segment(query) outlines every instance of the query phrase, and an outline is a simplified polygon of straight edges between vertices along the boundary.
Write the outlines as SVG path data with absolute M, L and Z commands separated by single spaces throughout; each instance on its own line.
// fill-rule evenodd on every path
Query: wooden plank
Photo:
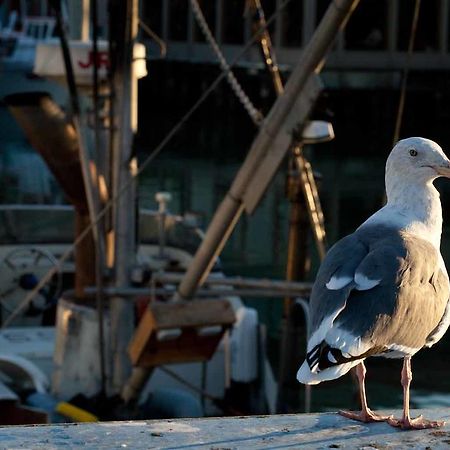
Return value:
M 326 449 L 330 448 L 353 449 L 424 449 L 429 448 L 434 450 L 448 449 L 450 437 L 450 425 L 438 430 L 425 430 L 402 432 L 384 423 L 374 423 L 366 424 L 346 419 L 334 413 L 324 414 L 308 414 L 190 419 L 87 423 L 83 424 L 67 424 L 43 425 L 31 427 L 0 427 L 0 448 L 23 448 L 39 450 L 78 448 L 100 449 L 130 449 L 137 450 L 153 448 L 210 450 L 215 449 L 251 450 L 284 449 Z M 450 420 L 450 410 L 446 408 L 411 412 L 414 417 L 421 414 L 430 419 Z M 382 411 L 387 414 L 401 415 L 401 411 Z
M 149 341 L 151 336 L 155 331 L 156 327 L 156 323 L 153 315 L 150 310 L 147 308 L 137 327 L 128 347 L 128 353 L 133 364 L 136 365 L 143 353 L 147 344 Z
M 139 324 L 128 348 L 129 355 L 134 365 L 151 367 L 162 364 L 168 364 L 178 362 L 191 362 L 196 360 L 201 361 L 209 359 L 212 355 L 219 342 L 224 330 L 232 325 L 235 320 L 234 311 L 227 300 L 198 300 L 190 302 L 165 303 L 155 302 L 149 306 Z M 180 338 L 162 342 L 157 339 L 158 332 L 165 330 L 182 330 Z M 201 329 L 213 326 L 219 326 L 223 328 L 222 332 L 217 336 L 201 336 Z
M 161 365 L 205 361 L 209 360 L 212 356 L 224 333 L 221 333 L 215 336 L 202 337 L 195 335 L 184 334 L 181 338 L 172 341 L 160 342 L 156 345 L 155 341 L 151 342 L 146 348 L 135 365 L 142 367 L 155 367 Z
M 304 125 L 322 89 L 322 85 L 317 75 L 313 72 L 308 78 L 303 89 L 299 94 L 292 107 L 291 112 L 285 119 L 280 129 L 274 128 L 270 122 L 265 123 L 263 126 L 268 135 L 275 136 L 270 144 L 270 148 L 256 169 L 243 195 L 243 201 L 247 213 L 252 214 L 256 208 L 269 185 L 272 181 L 278 169 L 286 155 L 292 143 L 293 137 L 299 124 Z
M 188 302 L 168 303 L 154 303 L 150 307 L 156 321 L 158 330 L 167 329 L 178 327 L 182 328 L 191 327 L 197 327 L 219 325 L 232 325 L 235 320 L 234 312 L 228 301 L 219 299 L 220 300 L 201 300 Z
M 312 283 L 270 279 L 266 278 L 253 278 L 237 276 L 222 278 L 220 278 L 214 275 L 209 275 L 204 282 L 204 286 L 212 285 L 227 286 L 231 286 L 250 289 L 279 290 L 297 291 L 303 294 L 310 291 L 312 287 Z M 183 278 L 184 274 L 170 273 L 154 273 L 153 279 L 162 283 L 179 283 Z M 233 291 L 229 291 L 229 295 L 236 295 Z

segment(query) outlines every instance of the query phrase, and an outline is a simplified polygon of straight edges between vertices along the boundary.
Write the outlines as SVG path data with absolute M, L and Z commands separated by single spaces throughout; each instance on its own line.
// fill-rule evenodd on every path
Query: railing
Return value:
M 401 70 L 405 64 L 414 1 L 388 0 L 367 0 L 361 2 L 348 24 L 346 29 L 338 38 L 337 44 L 327 62 L 327 68 L 333 70 Z M 168 45 L 167 59 L 172 60 L 206 63 L 216 62 L 214 56 L 200 32 L 187 0 L 156 0 L 144 6 L 143 19 Z M 279 13 L 270 29 L 278 60 L 281 66 L 290 67 L 299 60 L 299 53 L 312 34 L 317 24 L 329 3 L 329 0 L 291 0 L 283 11 Z M 414 56 L 411 61 L 411 69 L 430 70 L 450 70 L 450 35 L 449 30 L 450 0 L 426 0 L 421 6 Z M 215 38 L 229 61 L 238 53 L 251 34 L 251 20 L 243 15 L 244 2 L 219 0 L 201 1 L 201 7 Z M 241 66 L 254 68 L 263 63 L 256 46 L 239 61 Z M 283 4 L 283 0 L 262 1 L 268 18 Z

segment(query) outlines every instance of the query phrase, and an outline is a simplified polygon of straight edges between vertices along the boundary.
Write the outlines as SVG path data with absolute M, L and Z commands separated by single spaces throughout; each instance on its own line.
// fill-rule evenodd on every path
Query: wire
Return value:
M 7 327 L 27 306 L 32 300 L 34 296 L 51 278 L 71 256 L 76 246 L 84 239 L 106 214 L 121 195 L 129 188 L 130 184 L 134 182 L 134 178 L 139 176 L 159 154 L 177 133 L 187 121 L 209 96 L 226 76 L 226 72 L 222 72 L 203 93 L 190 109 L 180 119 L 140 166 L 130 181 L 126 183 L 118 189 L 117 193 L 109 200 L 99 212 L 95 220 L 91 221 L 90 225 L 84 229 L 74 241 L 72 245 L 61 255 L 56 265 L 46 273 L 37 285 L 24 299 L 16 308 L 12 314 L 6 319 L 1 328 Z M 229 65 L 232 68 L 239 60 L 250 48 L 256 41 L 261 33 L 275 20 L 278 15 L 291 0 L 284 0 L 267 21 L 265 26 L 256 31 Z
M 411 25 L 411 29 L 409 41 L 408 46 L 407 59 L 402 74 L 402 78 L 400 91 L 400 95 L 398 107 L 395 127 L 393 141 L 393 145 L 395 145 L 399 139 L 403 117 L 404 108 L 406 95 L 406 90 L 409 72 L 410 68 L 410 64 L 413 52 L 420 10 L 421 0 L 415 0 L 415 6 L 414 13 Z
M 249 98 L 236 78 L 212 34 L 200 7 L 197 0 L 190 0 L 193 12 L 201 29 L 218 60 L 221 68 L 226 74 L 226 78 L 233 91 L 251 118 L 255 125 L 260 126 L 263 120 L 263 116 L 260 111 L 258 111 Z
M 96 303 L 98 319 L 100 377 L 101 393 L 106 394 L 106 361 L 104 331 L 104 305 L 103 284 L 104 258 L 104 253 L 97 240 L 95 251 L 95 277 L 97 289 L 96 296 Z M 93 102 L 94 124 L 94 151 L 97 161 L 97 182 L 99 185 L 100 175 L 99 166 L 100 144 L 99 90 L 98 55 L 98 33 L 99 29 L 98 18 L 98 4 L 97 0 L 91 0 L 91 6 L 92 39 L 93 45 L 93 56 L 94 60 L 93 69 Z M 95 228 L 99 230 L 98 224 Z
M 160 56 L 165 59 L 167 52 L 167 46 L 165 42 L 146 24 L 139 18 L 138 21 L 139 25 L 149 37 L 151 37 L 158 45 L 160 49 Z

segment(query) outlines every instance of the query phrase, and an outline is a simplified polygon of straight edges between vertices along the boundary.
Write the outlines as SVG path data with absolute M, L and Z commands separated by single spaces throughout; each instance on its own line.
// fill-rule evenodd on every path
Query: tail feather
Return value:
M 299 369 L 297 373 L 297 380 L 304 384 L 310 385 L 314 385 L 318 384 L 323 381 L 327 381 L 331 380 L 336 379 L 347 373 L 350 369 L 358 364 L 362 360 L 355 360 L 345 363 L 332 366 L 319 371 L 317 367 L 313 372 L 308 364 L 307 360 L 305 360 Z
M 363 360 L 366 355 L 354 356 L 347 354 L 344 355 L 341 350 L 331 347 L 326 341 L 322 341 L 307 352 L 306 358 L 299 370 L 297 374 L 297 379 L 304 384 L 317 384 L 321 382 L 338 378 L 346 373 L 353 367 Z

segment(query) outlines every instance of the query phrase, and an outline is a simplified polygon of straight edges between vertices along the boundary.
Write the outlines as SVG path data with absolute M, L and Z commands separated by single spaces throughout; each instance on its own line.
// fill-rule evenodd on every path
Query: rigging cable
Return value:
M 138 23 L 139 25 L 147 35 L 153 39 L 159 47 L 160 49 L 160 56 L 161 58 L 165 58 L 167 53 L 167 46 L 165 42 L 146 24 L 140 19 L 138 19 Z
M 41 279 L 34 289 L 30 291 L 19 304 L 14 311 L 3 323 L 0 328 L 6 328 L 27 306 L 38 292 L 62 266 L 71 256 L 75 248 L 92 230 L 103 218 L 117 200 L 128 189 L 130 184 L 134 182 L 134 178 L 139 176 L 160 153 L 215 89 L 226 76 L 226 72 L 222 71 L 211 84 L 202 94 L 194 104 L 181 118 L 144 161 L 133 176 L 132 180 L 120 186 L 115 195 L 105 203 L 103 207 L 98 213 L 95 220 L 91 221 L 90 225 L 83 230 L 69 247 L 59 258 L 57 264 L 52 267 Z M 246 43 L 230 64 L 230 68 L 234 66 L 239 60 L 250 48 L 257 40 L 265 28 L 261 27 Z M 267 21 L 266 28 L 275 20 L 278 15 L 291 0 L 284 0 Z
M 97 185 L 100 186 L 100 143 L 99 90 L 98 55 L 98 33 L 99 29 L 98 18 L 98 4 L 97 0 L 91 0 L 91 16 L 92 30 L 93 56 L 94 60 L 92 78 L 93 76 L 93 103 L 94 125 L 94 153 L 96 157 L 96 166 L 97 164 L 96 177 Z M 104 329 L 104 305 L 103 278 L 105 255 L 98 242 L 95 249 L 95 276 L 98 293 L 96 291 L 96 303 L 98 319 L 99 349 L 100 383 L 102 396 L 106 394 L 106 363 Z M 98 229 L 99 239 L 103 239 L 103 235 L 99 232 L 104 229 L 100 223 L 94 227 Z
M 236 78 L 212 34 L 197 0 L 190 0 L 191 5 L 195 18 L 196 18 L 200 28 L 217 58 L 222 71 L 226 73 L 226 79 L 235 94 L 245 109 L 256 126 L 260 126 L 263 120 L 263 116 L 259 110 L 255 107 Z
M 393 141 L 394 146 L 400 138 L 400 134 L 403 117 L 404 107 L 406 94 L 406 90 L 409 72 L 410 68 L 410 64 L 413 53 L 416 34 L 420 10 L 421 0 L 416 0 L 415 5 L 413 17 L 411 25 L 411 30 L 408 45 L 407 57 L 405 65 L 402 74 L 402 78 L 400 91 L 400 95 L 396 119 Z

